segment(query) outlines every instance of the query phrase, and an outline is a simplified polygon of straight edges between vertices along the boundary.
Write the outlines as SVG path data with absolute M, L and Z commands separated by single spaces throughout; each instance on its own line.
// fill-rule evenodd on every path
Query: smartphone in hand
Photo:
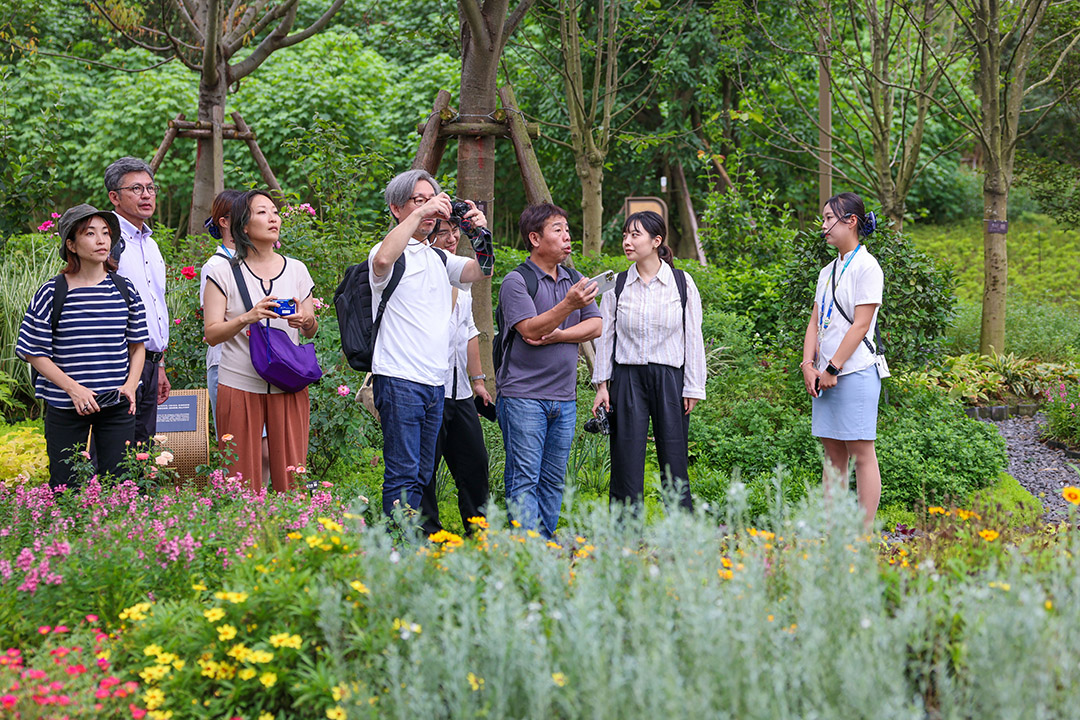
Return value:
M 616 275 L 614 271 L 608 270 L 590 279 L 589 282 L 597 284 L 597 294 L 600 295 L 614 288 L 616 284 Z

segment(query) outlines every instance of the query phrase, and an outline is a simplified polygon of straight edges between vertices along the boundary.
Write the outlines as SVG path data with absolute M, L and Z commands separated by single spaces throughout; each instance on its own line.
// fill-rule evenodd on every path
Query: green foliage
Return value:
M 1045 392 L 1046 402 L 1043 407 L 1047 422 L 1044 431 L 1047 437 L 1067 444 L 1075 448 L 1080 448 L 1080 384 L 1075 380 L 1067 384 L 1063 382 L 1047 388 Z
M 866 246 L 881 266 L 885 280 L 883 301 L 878 318 L 883 348 L 891 364 L 900 367 L 917 367 L 941 353 L 943 336 L 953 317 L 955 301 L 952 276 L 949 270 L 938 265 L 936 257 L 916 250 L 908 236 L 880 227 L 866 242 Z M 788 327 L 794 338 L 802 337 L 814 297 L 819 271 L 835 258 L 834 251 L 826 245 L 818 232 L 802 232 L 793 239 L 785 268 L 782 298 L 784 317 L 789 319 Z
M 1080 169 L 1076 165 L 1065 162 L 1060 162 L 1057 158 L 1041 157 L 1026 151 L 1022 151 L 1017 154 L 1017 163 L 1020 168 L 1016 181 L 1017 185 L 1026 187 L 1044 212 L 1052 217 L 1063 227 L 1077 227 L 1080 223 Z
M 1013 476 L 1003 472 L 994 484 L 973 494 L 970 503 L 972 507 L 985 508 L 990 518 L 1005 526 L 1018 529 L 1037 527 L 1043 511 L 1042 503 L 1016 480 Z
M 1080 316 L 1072 304 L 1060 305 L 1027 297 L 1017 292 L 1010 292 L 1006 312 L 1006 332 L 1005 351 L 1010 354 L 1045 362 L 1080 364 Z M 979 352 L 981 305 L 978 301 L 960 300 L 955 321 L 946 333 L 946 348 L 951 353 L 958 354 Z
M 1057 225 L 1041 216 L 1027 215 L 1017 219 L 1011 219 L 1006 240 L 1008 261 L 1008 284 L 1010 305 L 1020 296 L 1035 303 L 1054 304 L 1075 307 L 1080 303 L 1080 231 L 1068 225 Z M 962 301 L 981 302 L 983 283 L 983 228 L 980 222 L 970 220 L 949 225 L 912 225 L 906 231 L 917 249 L 931 256 L 937 264 L 950 268 L 956 277 L 956 294 Z M 1018 348 L 1006 347 L 1004 351 L 1027 355 L 1031 354 Z M 1006 343 L 1013 328 L 1006 331 Z
M 8 485 L 18 484 L 36 485 L 48 481 L 49 463 L 41 421 L 25 421 L 11 425 L 0 426 L 0 483 Z

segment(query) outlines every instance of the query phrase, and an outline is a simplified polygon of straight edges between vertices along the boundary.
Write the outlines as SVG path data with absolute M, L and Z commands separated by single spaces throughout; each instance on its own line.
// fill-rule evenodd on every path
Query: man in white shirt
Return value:
M 169 342 L 169 314 L 165 299 L 166 265 L 147 223 L 155 211 L 157 190 L 151 169 L 144 161 L 133 157 L 123 157 L 111 164 L 104 173 L 104 183 L 120 224 L 121 238 L 112 251 L 118 262 L 118 274 L 126 278 L 133 284 L 144 304 L 149 337 L 137 400 L 135 442 L 145 442 L 156 433 L 157 405 L 168 399 L 171 388 L 163 363 L 163 354 Z
M 389 283 L 395 263 L 404 258 L 404 275 L 387 303 L 372 357 L 374 401 L 381 418 L 384 442 L 383 453 L 384 468 L 383 511 L 390 516 L 396 503 L 418 511 L 424 489 L 433 472 L 436 440 L 442 421 L 445 377 L 449 369 L 450 320 L 452 307 L 451 285 L 463 289 L 486 276 L 476 260 L 438 252 L 427 244 L 438 220 L 451 217 L 451 201 L 428 172 L 412 169 L 393 178 L 385 190 L 385 200 L 397 224 L 369 253 L 373 316 L 381 301 L 383 290 Z M 480 214 L 475 207 L 465 217 L 470 220 Z

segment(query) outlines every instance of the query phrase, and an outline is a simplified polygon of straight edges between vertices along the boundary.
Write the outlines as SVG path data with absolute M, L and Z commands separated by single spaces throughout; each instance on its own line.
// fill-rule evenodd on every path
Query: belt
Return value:
M 148 351 L 146 354 L 146 362 L 151 363 L 151 364 L 160 362 L 163 356 L 163 351 Z

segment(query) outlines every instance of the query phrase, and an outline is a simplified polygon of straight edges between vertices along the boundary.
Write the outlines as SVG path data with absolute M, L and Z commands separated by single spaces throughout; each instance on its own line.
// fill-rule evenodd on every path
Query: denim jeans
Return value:
M 565 481 L 565 475 L 576 422 L 576 403 L 572 401 L 559 401 L 498 397 L 496 404 L 497 418 L 504 437 L 505 457 L 504 480 L 509 519 L 518 520 L 525 529 L 538 529 L 544 537 L 553 538 L 558 522 Z
M 402 500 L 411 508 L 419 511 L 424 488 L 434 470 L 435 446 L 442 420 L 444 393 L 443 386 L 430 386 L 398 378 L 376 375 L 373 382 L 374 403 L 379 413 L 383 430 L 383 459 L 384 463 L 383 508 L 385 514 L 390 515 L 396 501 Z

